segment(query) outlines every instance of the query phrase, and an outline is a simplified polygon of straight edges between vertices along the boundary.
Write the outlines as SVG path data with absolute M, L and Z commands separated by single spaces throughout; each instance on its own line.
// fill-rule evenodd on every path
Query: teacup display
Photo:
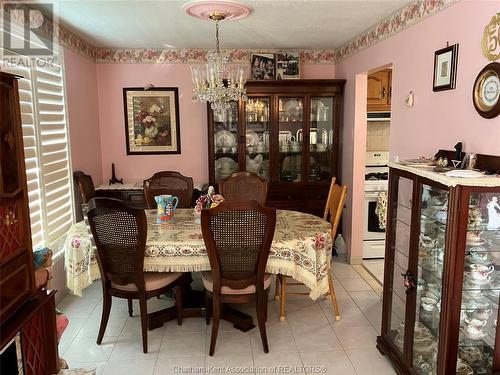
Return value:
M 492 309 L 477 309 L 472 312 L 471 317 L 482 321 L 487 321 L 492 314 Z
M 323 143 L 318 143 L 316 146 L 317 150 L 320 151 L 325 151 L 327 149 L 327 145 Z
M 433 239 L 423 234 L 421 234 L 420 237 L 420 246 L 425 249 L 428 250 L 434 248 L 437 244 L 438 243 L 437 239 Z
M 456 370 L 456 374 L 459 375 L 471 375 L 474 373 L 471 367 L 465 362 L 459 358 L 457 360 Z
M 484 356 L 480 349 L 476 347 L 460 347 L 459 357 L 465 361 L 469 363 L 471 363 L 478 362 L 484 360 Z
M 466 317 L 465 320 L 466 324 L 465 329 L 465 333 L 469 338 L 474 339 L 478 339 L 483 338 L 486 334 L 484 330 L 482 329 L 486 326 L 487 322 L 487 321 Z
M 440 221 L 443 222 L 445 222 L 447 218 L 448 214 L 448 213 L 447 209 L 443 208 L 435 213 L 435 218 Z
M 487 280 L 488 276 L 494 271 L 494 266 L 488 266 L 477 264 L 471 264 L 469 267 L 471 271 L 470 274 L 471 278 L 477 280 Z
M 433 311 L 438 301 L 434 298 L 430 297 L 422 297 L 421 300 L 421 305 L 423 309 L 423 310 L 431 312 L 432 311 Z
M 482 233 L 483 232 L 474 230 L 475 231 L 471 231 L 467 232 L 466 241 L 467 245 L 476 245 L 484 243 L 484 240 L 481 239 L 481 235 Z

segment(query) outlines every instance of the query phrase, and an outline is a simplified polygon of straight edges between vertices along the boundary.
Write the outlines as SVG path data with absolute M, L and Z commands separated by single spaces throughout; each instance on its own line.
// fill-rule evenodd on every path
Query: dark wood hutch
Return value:
M 500 206 L 500 178 L 495 175 L 476 178 L 453 178 L 426 168 L 390 164 L 389 195 L 381 335 L 377 339 L 377 346 L 380 352 L 388 356 L 399 374 L 500 374 L 500 333 L 497 322 L 500 317 Z M 500 157 L 485 155 L 477 155 L 477 168 L 497 174 L 500 170 Z M 454 159 L 454 152 L 440 151 L 438 155 Z
M 58 360 L 54 292 L 36 290 L 33 267 L 29 209 L 24 157 L 23 140 L 18 89 L 18 81 L 21 77 L 0 71 L 0 244 L 0 346 L 2 369 L 11 374 L 17 374 L 17 367 L 22 366 L 23 375 L 50 375 L 58 372 Z
M 209 174 L 210 184 L 215 186 L 218 181 L 236 171 L 248 171 L 253 172 L 269 181 L 268 200 L 266 204 L 281 209 L 292 209 L 322 215 L 331 178 L 340 176 L 340 158 L 341 150 L 340 131 L 342 126 L 343 88 L 346 80 L 271 80 L 269 81 L 249 81 L 246 85 L 248 101 L 233 102 L 229 110 L 214 113 L 208 105 Z

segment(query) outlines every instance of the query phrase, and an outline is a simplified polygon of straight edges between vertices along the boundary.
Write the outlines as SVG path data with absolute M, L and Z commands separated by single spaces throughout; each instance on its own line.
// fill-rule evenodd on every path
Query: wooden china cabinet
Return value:
M 0 251 L 0 357 L 1 367 L 5 374 L 50 375 L 58 372 L 58 363 L 54 291 L 36 291 L 34 278 L 28 197 L 25 168 L 22 130 L 18 89 L 18 81 L 21 77 L 0 71 Z M 22 372 L 17 369 L 22 366 Z
M 381 334 L 377 339 L 377 348 L 389 357 L 399 374 L 461 374 L 466 375 L 500 373 L 500 332 L 496 324 L 500 316 L 500 178 L 487 176 L 476 178 L 452 178 L 426 168 L 391 163 L 390 170 L 382 322 Z M 500 157 L 478 155 L 476 166 L 480 169 L 498 173 L 500 169 Z M 451 159 L 453 154 L 445 151 L 439 151 Z
M 246 85 L 248 101 L 232 102 L 229 111 L 215 112 L 208 107 L 209 171 L 210 184 L 215 185 L 222 179 L 237 171 L 247 171 L 255 173 L 269 181 L 267 205 L 282 209 L 290 209 L 322 215 L 331 178 L 339 176 L 340 154 L 341 143 L 339 137 L 342 119 L 344 80 L 275 80 L 271 81 L 249 81 Z

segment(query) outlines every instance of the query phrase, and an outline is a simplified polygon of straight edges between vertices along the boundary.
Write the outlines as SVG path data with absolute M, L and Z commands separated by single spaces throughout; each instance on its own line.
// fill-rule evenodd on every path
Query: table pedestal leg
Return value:
M 203 291 L 193 290 L 189 288 L 186 291 L 183 301 L 182 315 L 183 319 L 193 317 L 204 317 L 206 313 L 204 305 Z M 223 305 L 221 314 L 221 318 L 232 323 L 236 329 L 246 332 L 254 328 L 253 320 L 251 316 L 235 309 L 227 305 Z M 148 314 L 148 330 L 152 330 L 161 327 L 166 321 L 177 319 L 177 314 L 174 306 Z

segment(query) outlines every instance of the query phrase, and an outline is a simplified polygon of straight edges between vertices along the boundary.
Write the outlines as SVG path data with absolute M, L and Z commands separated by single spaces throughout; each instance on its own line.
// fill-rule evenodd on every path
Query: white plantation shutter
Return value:
M 47 243 L 52 243 L 67 232 L 73 221 L 72 202 L 72 187 L 71 183 L 66 109 L 65 104 L 65 98 L 63 69 L 61 65 L 55 64 L 51 66 L 42 67 L 38 66 L 34 67 L 34 80 L 36 89 L 35 104 L 37 115 L 38 129 L 39 159 L 41 174 L 42 196 L 44 204 L 44 224 Z M 56 60 L 62 61 L 62 57 Z
M 38 64 L 29 64 L 28 57 L 23 57 L 17 66 L 7 65 L 0 63 L 0 68 L 5 71 L 23 76 L 19 81 L 19 90 L 28 192 L 33 248 L 35 249 L 44 246 L 50 246 L 57 252 L 60 247 L 58 241 L 67 231 L 73 222 L 72 193 L 72 186 L 66 106 L 64 83 L 63 55 L 61 51 L 54 51 L 54 63 L 50 65 L 44 64 L 45 59 L 40 59 Z M 23 33 L 13 27 L 12 31 L 19 39 L 23 39 Z

